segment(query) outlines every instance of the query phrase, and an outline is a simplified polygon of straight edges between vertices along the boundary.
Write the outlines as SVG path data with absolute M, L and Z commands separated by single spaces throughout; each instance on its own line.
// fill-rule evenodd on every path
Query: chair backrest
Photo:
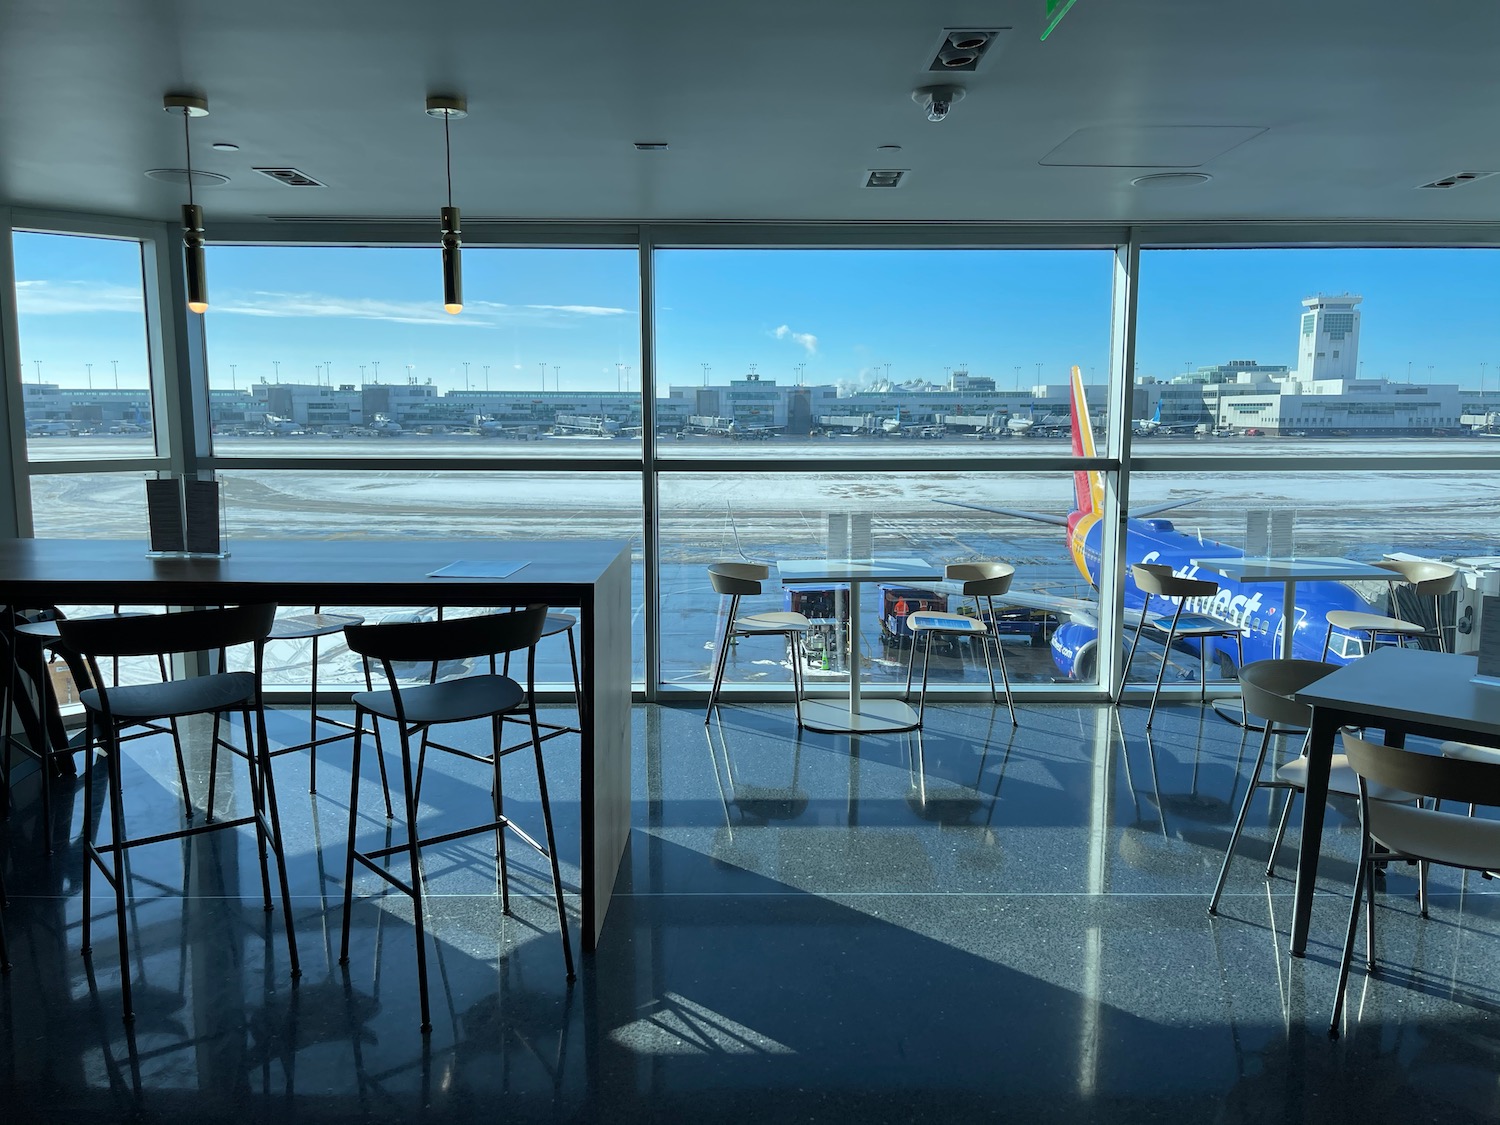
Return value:
M 344 629 L 347 646 L 355 654 L 387 663 L 429 663 L 470 659 L 532 648 L 539 640 L 544 626 L 548 606 L 536 604 L 512 612 L 430 621 L 351 625 Z
M 1457 586 L 1459 579 L 1458 568 L 1449 564 L 1427 560 L 1383 560 L 1374 565 L 1400 575 L 1403 581 L 1412 586 L 1414 593 L 1420 596 L 1441 596 L 1450 592 Z
M 1466 803 L 1500 805 L 1500 763 L 1452 758 L 1400 749 L 1371 742 L 1346 733 L 1343 737 L 1345 752 L 1354 771 L 1369 781 L 1413 794 Z
M 945 568 L 945 580 L 951 582 L 962 582 L 964 595 L 995 596 L 1008 592 L 1015 572 L 1015 567 L 1007 563 L 989 560 L 948 564 Z
M 1132 575 L 1138 588 L 1149 596 L 1162 596 L 1176 598 L 1184 598 L 1212 596 L 1218 592 L 1218 584 L 1208 579 L 1188 578 L 1175 575 L 1169 565 L 1141 563 L 1132 565 Z
M 1249 663 L 1241 669 L 1239 677 L 1243 703 L 1247 713 L 1272 722 L 1296 726 L 1307 726 L 1311 721 L 1311 707 L 1292 698 L 1294 694 L 1337 669 L 1340 665 L 1303 659 L 1270 659 Z
M 225 608 L 194 610 L 144 616 L 107 616 L 57 620 L 59 635 L 64 645 L 86 658 L 158 655 L 223 649 L 242 644 L 263 642 L 272 628 L 277 607 L 274 602 Z
M 722 594 L 756 595 L 762 592 L 762 583 L 769 577 L 769 567 L 764 564 L 739 561 L 718 561 L 709 565 L 708 570 L 712 586 L 715 592 Z

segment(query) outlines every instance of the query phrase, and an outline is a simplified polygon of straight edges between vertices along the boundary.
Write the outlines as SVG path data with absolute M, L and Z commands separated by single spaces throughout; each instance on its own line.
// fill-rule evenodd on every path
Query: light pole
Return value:
M 322 388 L 322 364 L 315 364 L 315 387 Z
M 705 362 L 700 364 L 703 372 L 704 380 L 704 385 L 706 388 L 709 384 L 709 375 L 711 368 L 710 364 Z
M 1435 369 L 1435 364 L 1428 364 L 1428 370 L 1429 374 L 1428 385 L 1431 386 L 1433 382 L 1434 377 L 1433 373 Z
M 618 361 L 615 363 L 617 375 L 617 392 L 623 392 L 623 362 Z
M 414 381 L 414 378 L 412 373 L 414 369 L 414 364 L 406 364 L 405 366 L 408 377 L 408 385 L 412 385 Z
M 631 369 L 631 365 L 624 365 L 625 386 L 625 390 L 628 394 Z
M 118 380 L 118 360 L 116 359 L 110 361 L 113 368 L 114 382 L 114 386 L 117 391 L 119 387 Z
M 560 392 L 560 365 L 553 365 L 554 379 L 554 389 Z
M 230 367 L 231 373 L 231 387 L 232 393 L 236 388 L 236 377 L 237 365 L 231 363 Z
M 1019 382 L 1021 367 L 1021 365 L 1014 365 L 1015 383 L 1015 389 L 1019 391 Z
M 547 363 L 544 361 L 540 361 L 539 365 L 541 369 L 542 381 L 542 390 L 544 394 L 546 391 L 546 377 Z
M 379 385 L 379 371 L 380 361 L 371 361 L 371 365 L 373 368 L 374 374 L 373 376 L 375 384 Z
M 804 378 L 806 363 L 804 362 L 796 365 L 796 368 L 798 376 L 798 386 L 802 386 L 804 383 Z
M 1036 375 L 1036 385 L 1041 385 L 1042 371 L 1043 364 L 1039 362 L 1035 364 L 1037 374 Z
M 87 375 L 87 386 L 89 390 L 92 390 L 92 363 L 87 363 L 85 364 Z
M 277 384 L 279 384 L 279 371 L 280 361 L 271 361 L 274 369 L 274 379 Z
M 324 372 L 327 379 L 327 385 L 331 390 L 332 384 L 332 377 L 331 375 L 332 361 L 325 361 Z
M 469 371 L 471 362 L 465 361 L 463 363 L 465 384 L 464 382 L 466 394 L 470 388 Z
M 885 377 L 887 382 L 889 382 L 889 377 L 890 369 L 892 365 L 890 362 L 886 362 L 883 364 L 885 371 Z
M 488 392 L 490 388 L 489 383 L 489 379 L 490 365 L 483 365 L 485 384 L 485 391 Z
M 42 361 L 38 359 L 34 361 L 36 373 L 36 381 L 39 386 L 41 383 L 41 369 Z
M 365 373 L 367 365 L 360 365 L 360 381 L 362 386 L 366 382 Z

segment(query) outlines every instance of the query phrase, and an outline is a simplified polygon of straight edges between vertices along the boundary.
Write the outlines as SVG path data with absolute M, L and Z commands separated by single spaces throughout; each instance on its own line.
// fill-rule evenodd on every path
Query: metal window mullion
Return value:
M 1120 656 L 1123 643 L 1123 593 L 1128 533 L 1131 456 L 1130 422 L 1134 398 L 1134 367 L 1138 308 L 1139 240 L 1133 231 L 1130 239 L 1116 249 L 1111 314 L 1111 354 L 1107 452 L 1118 462 L 1118 472 L 1105 474 L 1105 509 L 1098 594 L 1100 613 L 1096 666 L 1100 685 L 1113 699 L 1119 694 L 1125 672 Z
M 639 240 L 640 298 L 639 302 L 642 450 L 641 485 L 642 489 L 644 680 L 645 699 L 655 702 L 661 681 L 660 608 L 660 532 L 659 513 L 660 497 L 656 472 L 657 452 L 654 400 L 655 395 L 654 242 L 652 228 L 642 227 Z
M 7 209 L 0 209 L 6 218 L 5 235 L 0 246 L 0 377 L 0 400 L 4 405 L 6 424 L 0 432 L 0 463 L 6 478 L 0 492 L 0 535 L 11 537 L 28 537 L 33 533 L 26 443 L 23 376 L 19 350 L 18 305 L 14 271 L 13 214 Z

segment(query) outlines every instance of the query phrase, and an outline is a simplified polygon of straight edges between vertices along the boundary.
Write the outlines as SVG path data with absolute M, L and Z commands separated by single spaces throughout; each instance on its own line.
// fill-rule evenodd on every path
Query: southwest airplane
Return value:
M 1211 599 L 1191 599 L 1185 611 L 1208 615 L 1240 628 L 1245 663 L 1282 656 L 1282 587 L 1276 583 L 1241 584 L 1206 570 L 1202 576 L 1218 583 L 1219 593 Z M 1200 570 L 1190 561 L 1195 557 L 1241 557 L 1241 549 L 1176 530 L 1170 520 L 1149 517 L 1187 502 L 1177 501 L 1132 513 L 1126 524 L 1126 566 L 1148 562 L 1170 565 L 1175 574 L 1195 578 Z M 1098 588 L 1103 534 L 1103 479 L 1097 471 L 1074 472 L 1076 507 L 1066 516 L 948 501 L 959 506 L 1065 527 L 1073 564 L 1096 592 Z M 1091 601 L 1013 590 L 1005 596 L 1008 603 L 1057 612 L 1070 618 L 1055 630 L 1051 644 L 1054 662 L 1067 677 L 1091 679 L 1097 666 L 1098 624 L 1097 605 Z M 1325 614 L 1331 610 L 1369 611 L 1371 606 L 1350 587 L 1340 582 L 1309 582 L 1299 588 L 1291 655 L 1298 658 L 1321 659 L 1326 629 Z M 1094 438 L 1079 367 L 1072 368 L 1072 453 L 1079 457 L 1095 457 Z M 1341 664 L 1365 654 L 1364 638 L 1335 630 L 1326 660 Z M 1138 621 L 1146 597 L 1128 576 L 1123 593 L 1128 630 Z M 1210 641 L 1209 656 L 1231 667 L 1239 652 L 1232 640 Z M 1153 614 L 1172 613 L 1172 600 L 1153 599 Z M 1197 656 L 1199 641 L 1182 640 L 1175 643 Z

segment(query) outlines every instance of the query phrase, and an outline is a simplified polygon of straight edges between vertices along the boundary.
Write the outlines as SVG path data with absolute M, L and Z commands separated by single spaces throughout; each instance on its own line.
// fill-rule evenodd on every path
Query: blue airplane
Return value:
M 1208 615 L 1240 629 L 1245 663 L 1282 656 L 1282 587 L 1278 584 L 1242 584 L 1212 572 L 1201 573 L 1219 585 L 1216 597 L 1190 599 L 1185 611 Z M 1291 657 L 1347 663 L 1366 652 L 1365 637 L 1334 629 L 1327 657 L 1323 657 L 1327 611 L 1336 610 L 1370 611 L 1371 605 L 1344 582 L 1309 582 L 1298 588 Z M 1155 563 L 1170 565 L 1175 574 L 1196 578 L 1201 570 L 1191 562 L 1194 557 L 1242 557 L 1241 549 L 1177 530 L 1169 519 L 1154 518 L 1156 514 L 1192 501 L 1176 501 L 1132 513 L 1126 524 L 1126 564 Z M 1064 527 L 1074 564 L 1093 589 L 1098 591 L 1103 532 L 1103 479 L 1097 471 L 1075 471 L 1075 510 L 1065 516 L 951 501 L 954 505 Z M 1096 602 L 1013 590 L 1005 597 L 1008 603 L 1054 612 L 1069 619 L 1056 627 L 1051 643 L 1054 663 L 1069 678 L 1090 679 L 1095 675 L 1099 629 Z M 1079 367 L 1072 368 L 1072 451 L 1076 457 L 1095 457 L 1095 443 Z M 1209 639 L 1206 657 L 1229 674 L 1239 654 L 1234 641 Z M 1146 597 L 1129 577 L 1124 588 L 1124 615 L 1131 626 L 1139 619 Z M 1200 642 L 1196 639 L 1180 639 L 1175 645 L 1197 657 Z M 1152 613 L 1170 613 L 1176 600 L 1154 599 Z

